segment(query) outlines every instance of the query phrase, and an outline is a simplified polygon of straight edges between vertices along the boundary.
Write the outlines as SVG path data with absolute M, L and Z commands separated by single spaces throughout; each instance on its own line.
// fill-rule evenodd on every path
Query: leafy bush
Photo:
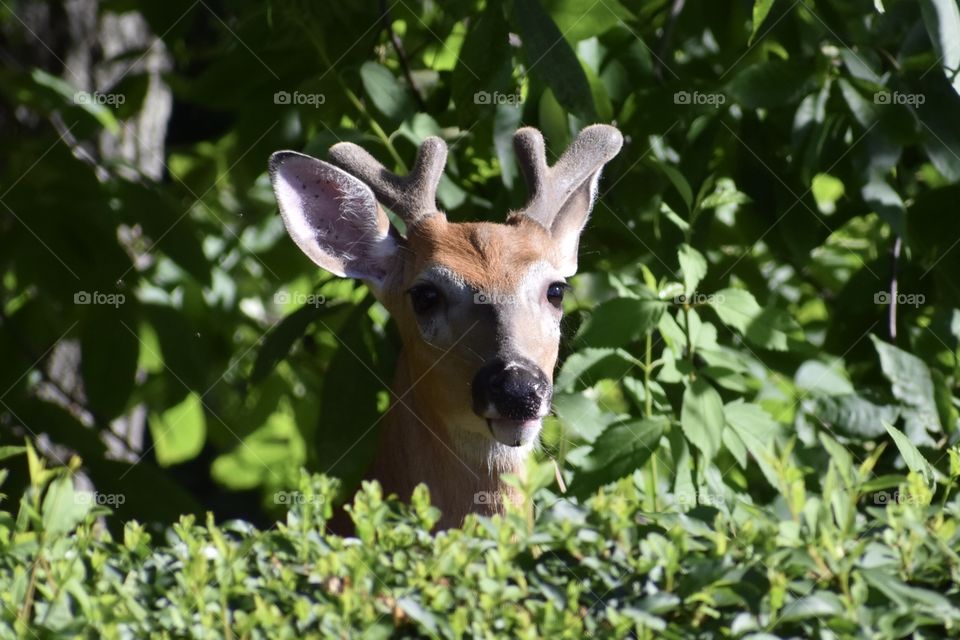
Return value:
M 442 135 L 453 147 L 439 198 L 452 219 L 498 219 L 524 199 L 509 141 L 515 126 L 532 123 L 545 131 L 552 154 L 564 148 L 574 130 L 592 120 L 615 121 L 628 143 L 604 176 L 601 197 L 582 243 L 581 272 L 567 307 L 566 363 L 558 375 L 557 418 L 548 425 L 544 447 L 579 496 L 644 465 L 651 508 L 661 483 L 688 497 L 713 466 L 734 486 L 759 498 L 771 492 L 765 455 L 782 449 L 795 434 L 803 461 L 819 456 L 819 432 L 832 433 L 860 459 L 887 437 L 883 423 L 899 425 L 916 445 L 935 451 L 956 433 L 958 356 L 957 217 L 953 216 L 960 150 L 950 116 L 960 107 L 952 71 L 960 25 L 946 2 L 808 3 L 688 3 L 674 16 L 665 2 L 516 2 L 397 3 L 384 21 L 374 8 L 240 2 L 223 9 L 179 1 L 140 6 L 145 27 L 162 37 L 170 68 L 161 76 L 143 64 L 124 67 L 128 83 L 74 87 L 54 76 L 62 71 L 11 12 L 3 14 L 13 52 L 30 57 L 0 77 L 13 143 L 4 170 L 3 288 L 0 345 L 3 421 L 22 435 L 40 434 L 84 457 L 84 471 L 101 492 L 124 495 L 119 517 L 172 521 L 185 511 L 271 520 L 282 509 L 271 497 L 293 483 L 299 465 L 339 477 L 352 488 L 370 459 L 398 341 L 387 316 L 364 287 L 319 273 L 286 239 L 265 174 L 267 154 L 279 148 L 303 148 L 319 156 L 337 139 L 358 141 L 399 170 L 426 134 Z M 140 160 L 91 156 L 89 140 L 109 137 L 150 105 L 146 84 L 168 88 L 174 105 L 158 178 Z M 77 99 L 78 87 L 123 106 Z M 127 4 L 105 3 L 100 13 L 128 10 Z M 115 432 L 118 417 L 130 422 L 129 432 Z M 55 123 L 76 124 L 65 137 Z
M 75 492 L 67 469 L 45 470 L 30 449 L 32 482 L 16 517 L 0 513 L 0 598 L 3 602 L 1 635 L 129 637 L 340 637 L 621 637 L 890 637 L 955 635 L 960 622 L 959 499 L 949 491 L 960 471 L 958 450 L 951 450 L 952 475 L 937 504 L 924 459 L 900 436 L 904 455 L 918 470 L 871 481 L 876 455 L 859 465 L 834 441 L 823 435 L 830 462 L 823 479 L 783 458 L 772 462 L 780 492 L 772 506 L 759 505 L 717 482 L 709 504 L 685 513 L 643 511 L 644 492 L 628 479 L 578 505 L 561 500 L 540 510 L 534 526 L 520 513 L 491 519 L 471 517 L 465 527 L 434 536 L 429 532 L 439 515 L 422 486 L 408 506 L 382 496 L 377 485 L 367 483 L 352 505 L 358 539 L 323 534 L 336 484 L 325 477 L 303 474 L 285 521 L 264 532 L 240 521 L 201 524 L 186 515 L 156 542 L 138 523 L 128 522 L 117 541 L 101 530 L 94 517 L 105 512 L 91 495 Z M 807 491 L 805 484 L 822 482 L 823 495 Z

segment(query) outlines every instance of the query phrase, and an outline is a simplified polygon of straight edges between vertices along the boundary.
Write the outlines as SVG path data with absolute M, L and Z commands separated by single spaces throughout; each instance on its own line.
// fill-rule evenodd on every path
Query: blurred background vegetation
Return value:
M 300 149 L 319 157 L 339 139 L 359 142 L 391 167 L 405 170 L 424 136 L 440 135 L 452 150 L 438 198 L 452 220 L 499 219 L 527 197 L 512 154 L 511 135 L 521 124 L 541 127 L 554 157 L 584 124 L 610 121 L 626 134 L 626 148 L 604 173 L 599 201 L 581 245 L 581 271 L 568 302 L 563 366 L 540 460 L 557 459 L 575 496 L 632 473 L 654 508 L 708 503 L 712 494 L 735 491 L 763 503 L 784 480 L 776 461 L 788 458 L 809 469 L 825 468 L 824 433 L 861 460 L 874 454 L 877 476 L 904 466 L 897 449 L 877 450 L 895 425 L 942 470 L 944 449 L 956 436 L 960 274 L 960 129 L 960 13 L 955 0 L 736 0 L 569 0 L 336 2 L 173 0 L 3 0 L 0 4 L 0 420 L 3 445 L 29 439 L 53 462 L 80 455 L 85 479 L 103 495 L 123 495 L 117 516 L 159 522 L 202 510 L 264 522 L 281 510 L 275 493 L 293 485 L 300 465 L 356 482 L 369 456 L 399 343 L 386 314 L 361 284 L 333 280 L 306 260 L 285 235 L 266 176 L 266 159 L 274 149 Z M 553 496 L 552 467 L 542 475 L 543 495 Z

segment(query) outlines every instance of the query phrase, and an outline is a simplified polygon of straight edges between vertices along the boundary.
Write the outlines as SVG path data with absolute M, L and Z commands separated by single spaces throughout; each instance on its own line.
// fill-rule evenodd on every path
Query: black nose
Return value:
M 549 402 L 552 394 L 551 384 L 541 369 L 533 362 L 521 357 L 505 358 L 498 357 L 488 362 L 477 372 L 472 385 L 474 412 L 481 417 L 490 418 L 500 417 L 512 420 L 529 420 L 540 417 L 542 407 Z

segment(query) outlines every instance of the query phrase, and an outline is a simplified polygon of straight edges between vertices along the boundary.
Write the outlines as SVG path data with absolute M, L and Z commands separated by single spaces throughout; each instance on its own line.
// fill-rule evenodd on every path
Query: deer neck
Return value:
M 393 387 L 393 403 L 386 417 L 371 475 L 382 484 L 386 493 L 396 493 L 406 501 L 417 484 L 424 483 L 429 488 L 432 502 L 443 514 L 439 524 L 440 528 L 459 526 L 468 513 L 490 515 L 505 512 L 507 503 L 519 501 L 520 493 L 502 480 L 505 473 L 524 478 L 525 462 L 532 447 L 507 447 L 485 434 L 459 429 L 456 424 L 446 424 L 431 410 L 429 397 L 413 385 L 405 354 L 400 352 Z

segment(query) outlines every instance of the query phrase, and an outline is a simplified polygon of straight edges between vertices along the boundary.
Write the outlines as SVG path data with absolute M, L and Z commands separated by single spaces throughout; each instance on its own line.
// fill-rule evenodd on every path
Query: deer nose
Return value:
M 539 418 L 546 414 L 552 394 L 552 386 L 543 371 L 533 362 L 524 358 L 517 357 L 508 359 L 496 358 L 487 363 L 477 372 L 472 385 L 474 412 L 479 416 L 485 418 L 502 418 L 521 421 Z

